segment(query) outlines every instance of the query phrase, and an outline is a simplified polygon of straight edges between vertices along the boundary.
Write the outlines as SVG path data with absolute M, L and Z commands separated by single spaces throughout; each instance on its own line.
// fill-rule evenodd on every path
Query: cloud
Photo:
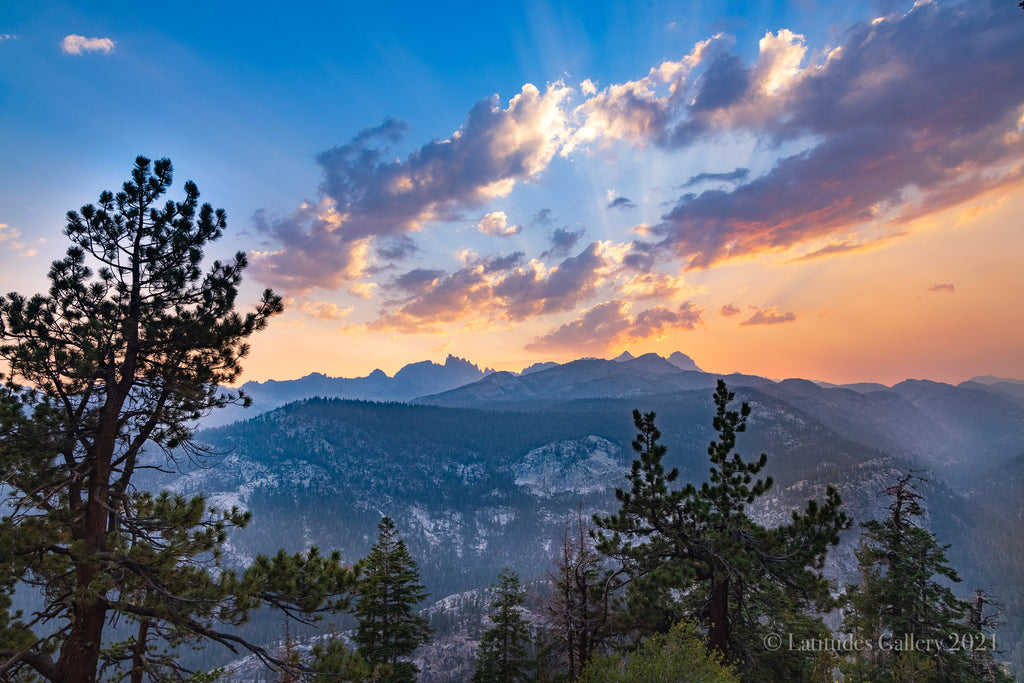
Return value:
M 86 52 L 101 52 L 105 54 L 109 54 L 114 51 L 115 46 L 115 42 L 109 38 L 87 38 L 83 36 L 74 34 L 69 34 L 61 42 L 61 48 L 64 53 L 74 55 L 80 55 Z
M 634 203 L 628 198 L 624 196 L 618 196 L 611 200 L 606 208 L 612 209 L 614 208 L 625 209 L 631 209 L 636 208 L 636 204 Z
M 606 147 L 617 141 L 623 140 L 639 146 L 650 144 L 660 144 L 665 137 L 675 111 L 685 107 L 685 85 L 690 72 L 700 65 L 712 41 L 708 40 L 697 44 L 690 54 L 677 61 L 667 61 L 651 69 L 646 77 L 635 81 L 611 85 L 593 95 L 573 110 L 573 118 L 581 122 L 560 152 L 566 157 L 578 148 L 595 142 Z
M 375 251 L 380 257 L 390 260 L 401 260 L 406 258 L 419 251 L 419 248 L 414 240 L 406 234 L 398 234 L 396 235 L 388 235 L 377 240 L 374 247 Z
M 756 79 L 763 85 L 759 97 L 775 103 L 760 120 L 734 110 L 721 116 L 735 127 L 759 131 L 776 140 L 814 139 L 815 143 L 803 152 L 782 159 L 764 175 L 729 191 L 711 190 L 683 196 L 653 231 L 692 267 L 706 267 L 726 259 L 783 249 L 878 221 L 900 223 L 952 206 L 989 190 L 1024 181 L 1018 162 L 1024 151 L 1024 139 L 1015 133 L 1024 95 L 1005 84 L 1024 81 L 1024 42 L 997 17 L 991 5 L 919 3 L 908 13 L 851 28 L 844 43 L 821 62 L 793 72 L 793 55 L 776 45 L 777 55 Z M 783 84 L 785 96 L 767 95 L 776 79 Z
M 1010 83 L 1024 82 L 1024 45 L 997 2 L 974 3 L 917 2 L 911 10 L 855 25 L 842 35 L 841 45 L 809 54 L 804 37 L 785 29 L 763 35 L 757 57 L 748 65 L 734 52 L 728 37 L 719 35 L 697 44 L 686 57 L 654 67 L 643 79 L 607 86 L 573 110 L 579 126 L 561 153 L 592 143 L 607 146 L 621 141 L 639 147 L 654 146 L 671 151 L 752 134 L 768 149 L 798 149 L 752 180 L 747 170 L 692 175 L 683 188 L 707 181 L 736 182 L 738 187 L 683 195 L 650 233 L 690 267 L 707 267 L 724 260 L 778 250 L 856 230 L 868 224 L 901 224 L 957 204 L 994 189 L 1024 183 L 1024 171 L 1019 164 L 1024 148 L 1019 122 L 1024 95 Z M 819 255 L 843 251 L 838 245 Z
M 726 108 L 739 102 L 747 92 L 750 84 L 750 74 L 738 55 L 719 53 L 708 65 L 690 108 L 691 112 L 699 112 Z
M 729 304 L 723 305 L 719 311 L 720 315 L 724 317 L 733 317 L 739 314 L 741 310 L 730 302 Z
M 379 286 L 377 282 L 357 282 L 348 286 L 347 291 L 353 295 L 364 299 L 368 299 L 372 297 L 374 292 Z
M 303 292 L 317 287 L 336 288 L 360 273 L 347 268 L 354 245 L 377 242 L 422 229 L 429 222 L 462 220 L 463 212 L 509 194 L 517 183 L 531 181 L 546 168 L 571 130 L 562 105 L 572 90 L 557 82 L 543 92 L 529 83 L 502 108 L 496 96 L 479 101 L 469 112 L 462 126 L 447 139 L 435 140 L 419 147 L 403 160 L 393 158 L 389 146 L 401 139 L 407 127 L 389 118 L 379 126 L 362 131 L 347 144 L 322 152 L 316 159 L 324 174 L 319 203 L 330 202 L 338 220 L 333 224 L 311 221 L 302 212 L 285 221 L 256 223 L 258 228 L 276 241 L 280 248 L 267 251 L 256 274 L 269 282 Z M 326 252 L 336 252 L 317 265 Z M 400 256 L 392 250 L 390 257 Z
M 329 322 L 339 320 L 349 315 L 354 310 L 351 306 L 343 309 L 336 304 L 330 302 L 317 300 L 315 301 L 302 301 L 292 306 L 293 310 L 304 312 L 317 319 Z
M 577 230 L 571 230 L 566 226 L 557 229 L 550 234 L 548 238 L 551 248 L 541 254 L 541 258 L 545 258 L 548 256 L 565 256 L 569 254 L 586 232 L 585 228 L 580 228 Z
M 519 234 L 522 230 L 522 225 L 508 225 L 508 219 L 506 214 L 502 211 L 495 211 L 485 215 L 476 226 L 478 230 L 486 234 L 504 237 L 510 237 Z
M 812 260 L 841 254 L 858 253 L 876 249 L 896 238 L 906 236 L 908 232 L 898 232 L 871 240 L 851 239 L 838 242 L 831 242 L 810 252 L 790 260 L 790 262 L 796 262 Z
M 956 290 L 954 284 L 950 283 L 937 283 L 929 286 L 928 291 L 938 293 L 952 293 Z
M 297 295 L 305 294 L 315 288 L 328 290 L 337 289 L 366 275 L 371 263 L 369 238 L 342 239 L 337 234 L 343 218 L 332 199 L 326 198 L 317 204 L 304 203 L 289 216 L 274 217 L 264 210 L 257 211 L 252 219 L 257 231 L 271 237 L 278 243 L 289 246 L 281 249 L 251 252 L 252 270 L 260 280 L 278 289 Z
M 744 181 L 749 177 L 750 173 L 749 169 L 745 168 L 736 168 L 734 171 L 717 173 L 707 172 L 700 173 L 690 177 L 681 187 L 686 188 L 706 182 L 739 182 Z
M 628 331 L 629 339 L 634 340 L 653 338 L 663 338 L 668 332 L 676 330 L 693 330 L 695 325 L 703 322 L 701 316 L 703 310 L 691 302 L 686 302 L 677 309 L 673 310 L 660 306 L 645 310 L 635 317 Z
M 533 316 L 569 311 L 596 294 L 619 266 L 620 255 L 613 245 L 594 241 L 574 256 L 569 257 L 550 269 L 536 259 L 526 262 L 522 251 L 503 256 L 471 257 L 461 268 L 449 273 L 431 269 L 415 269 L 398 277 L 385 287 L 397 296 L 385 302 L 379 318 L 369 324 L 369 329 L 402 331 L 407 333 L 435 331 L 439 325 L 459 322 L 472 326 L 498 321 L 517 322 Z
M 17 36 L 12 34 L 0 34 L 0 42 L 17 39 Z
M 786 107 L 790 91 L 805 73 L 798 68 L 806 53 L 803 37 L 784 29 L 775 34 L 768 32 L 759 44 L 759 56 L 751 66 L 746 66 L 738 55 L 729 51 L 730 38 L 720 34 L 696 44 L 689 54 L 677 61 L 667 61 L 651 69 L 647 76 L 638 80 L 609 86 L 574 109 L 574 117 L 582 122 L 564 149 L 563 155 L 594 141 L 605 147 L 620 140 L 642 147 L 652 145 L 670 150 L 682 149 L 707 140 L 712 135 L 745 128 L 761 131 L 789 116 Z
M 654 299 L 670 299 L 674 298 L 687 288 L 683 277 L 654 272 L 646 272 L 633 275 L 619 287 L 618 293 L 625 297 L 635 300 Z
M 590 353 L 603 351 L 625 333 L 631 323 L 627 313 L 628 304 L 621 300 L 611 300 L 597 305 L 584 311 L 581 316 L 567 323 L 526 345 L 526 349 L 532 351 L 543 351 L 569 349 L 579 353 Z
M 793 312 L 778 313 L 777 306 L 758 310 L 748 319 L 740 323 L 742 326 L 765 325 L 771 325 L 791 322 L 795 320 L 797 316 Z
M 399 276 L 390 282 L 387 286 L 390 289 L 400 290 L 409 293 L 416 294 L 424 291 L 437 281 L 437 280 L 445 275 L 445 271 L 438 269 L 428 269 L 418 268 L 407 272 Z
M 663 337 L 673 331 L 694 329 L 695 325 L 701 323 L 702 310 L 689 301 L 674 310 L 660 306 L 644 310 L 635 316 L 628 315 L 629 303 L 619 298 L 595 305 L 581 313 L 580 317 L 566 323 L 528 344 L 525 349 L 533 351 L 567 350 L 577 353 L 588 353 L 601 352 L 611 347 L 643 339 Z
M 18 230 L 0 222 L 0 245 L 4 246 L 17 253 L 20 258 L 28 258 L 34 256 L 38 251 L 33 248 L 27 248 L 27 246 L 22 240 L 22 233 Z M 46 240 L 40 239 L 39 242 L 42 243 Z
M 469 318 L 513 321 L 591 303 L 609 277 L 621 288 L 613 295 L 631 301 L 659 287 L 631 276 L 675 267 L 704 268 L 729 260 L 791 250 L 790 260 L 805 260 L 869 250 L 906 231 L 908 222 L 995 189 L 1024 184 L 1024 128 L 1020 125 L 1024 96 L 1013 84 L 1024 81 L 1024 43 L 993 0 L 969 4 L 924 2 L 835 34 L 835 45 L 809 50 L 804 37 L 784 29 L 763 34 L 753 59 L 726 34 L 700 41 L 683 58 L 661 62 L 638 80 L 604 86 L 585 80 L 576 91 L 559 82 L 540 89 L 527 83 L 507 104 L 495 96 L 476 102 L 450 137 L 425 142 L 400 159 L 391 150 L 407 131 L 404 125 L 391 119 L 316 157 L 324 175 L 319 196 L 283 218 L 259 214 L 257 228 L 268 241 L 266 250 L 254 253 L 253 268 L 261 280 L 292 293 L 344 288 L 390 268 L 433 241 L 409 236 L 438 223 L 475 224 L 484 233 L 505 237 L 523 229 L 491 204 L 522 184 L 539 182 L 557 154 L 567 159 L 589 147 L 657 147 L 659 155 L 682 155 L 695 146 L 756 139 L 759 159 L 779 157 L 766 166 L 699 173 L 672 180 L 680 190 L 657 223 L 634 227 L 638 239 L 616 252 L 578 250 L 584 229 L 559 228 L 549 234 L 550 247 L 538 255 L 464 257 L 464 263 L 439 275 L 421 291 L 403 290 L 395 281 L 380 288 L 390 297 L 375 324 L 432 325 Z M 747 323 L 761 324 L 791 315 L 770 310 L 756 312 Z M 527 225 L 555 225 L 551 208 L 538 210 Z M 630 198 L 611 194 L 608 208 L 633 208 Z M 475 307 L 465 314 L 455 310 L 457 304 Z M 550 258 L 563 260 L 554 268 L 543 262 Z
M 535 213 L 530 222 L 530 226 L 538 225 L 542 225 L 546 226 L 551 224 L 554 220 L 552 216 L 552 210 L 549 208 L 542 208 Z
M 21 233 L 17 229 L 11 228 L 8 224 L 0 223 L 0 243 L 10 242 L 13 247 L 15 241 L 20 239 Z

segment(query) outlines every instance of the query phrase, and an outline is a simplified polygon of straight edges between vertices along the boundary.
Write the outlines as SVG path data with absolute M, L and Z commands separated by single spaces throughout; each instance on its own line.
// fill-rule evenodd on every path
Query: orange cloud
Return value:
M 569 350 L 579 353 L 596 353 L 603 352 L 612 347 L 645 339 L 661 339 L 670 332 L 680 330 L 693 330 L 696 324 L 702 323 L 702 310 L 691 302 L 684 303 L 675 310 L 659 306 L 644 310 L 635 316 L 628 315 L 629 303 L 620 299 L 614 299 L 584 310 L 580 316 L 526 345 L 526 350 L 535 351 Z
M 730 302 L 729 304 L 723 305 L 719 311 L 720 315 L 724 317 L 732 317 L 739 314 L 741 312 L 739 308 L 735 306 Z
M 950 283 L 940 283 L 938 284 L 934 284 L 928 287 L 928 292 L 943 293 L 952 293 L 956 290 L 954 284 Z
M 792 312 L 780 313 L 777 311 L 777 307 L 772 307 L 758 310 L 748 319 L 739 324 L 743 326 L 764 325 L 771 325 L 791 322 L 796 320 L 796 314 Z

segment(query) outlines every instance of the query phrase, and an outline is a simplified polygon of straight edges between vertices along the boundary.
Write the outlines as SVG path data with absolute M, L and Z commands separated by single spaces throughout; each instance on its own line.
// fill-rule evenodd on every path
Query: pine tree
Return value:
M 915 480 L 923 481 L 913 473 L 906 473 L 883 492 L 892 498 L 886 519 L 866 521 L 857 556 L 861 577 L 860 584 L 847 586 L 849 608 L 843 625 L 854 637 L 874 644 L 874 648 L 844 663 L 842 670 L 858 677 L 912 680 L 924 671 L 941 680 L 987 680 L 982 676 L 998 674 L 989 657 L 973 646 L 985 644 L 983 604 L 973 610 L 970 603 L 957 599 L 947 584 L 960 582 L 959 574 L 947 564 L 946 552 L 949 547 L 939 544 L 934 535 L 918 523 L 925 515 L 921 495 L 913 484 Z M 907 637 L 914 643 L 937 643 L 934 647 L 907 647 Z
M 380 681 L 388 671 L 374 670 L 365 662 L 359 654 L 350 650 L 340 638 L 333 637 L 324 644 L 316 643 L 311 650 L 312 660 L 306 680 L 310 683 L 360 683 L 364 681 Z
M 851 525 L 841 508 L 839 492 L 829 486 L 824 505 L 810 500 L 802 514 L 794 512 L 789 523 L 770 530 L 750 519 L 745 508 L 772 487 L 772 479 L 754 479 L 768 462 L 765 453 L 752 463 L 733 452 L 737 434 L 745 431 L 750 409 L 744 402 L 738 412 L 727 408 L 735 396 L 720 379 L 714 398 L 716 413 L 712 424 L 719 438 L 709 444 L 710 482 L 671 489 L 679 470 L 665 471 L 662 459 L 666 453 L 653 414 L 634 411 L 634 421 L 639 433 L 632 446 L 639 456 L 627 477 L 632 489 L 615 491 L 622 508 L 615 516 L 595 517 L 596 524 L 612 534 L 601 532 L 599 549 L 630 564 L 635 578 L 662 575 L 693 602 L 691 606 L 701 624 L 708 626 L 708 647 L 732 661 L 743 658 L 749 670 L 757 667 L 762 680 L 772 677 L 765 667 L 774 659 L 764 648 L 759 634 L 769 625 L 776 628 L 787 624 L 770 624 L 769 619 L 801 620 L 812 605 L 827 605 L 830 600 L 827 583 L 820 574 L 828 548 L 838 542 L 840 532 Z
M 354 639 L 358 645 L 358 654 L 372 667 L 390 666 L 390 672 L 382 679 L 396 683 L 413 681 L 419 669 L 406 659 L 421 645 L 429 640 L 430 630 L 427 620 L 415 613 L 414 607 L 428 596 L 420 582 L 417 565 L 408 552 L 391 519 L 384 516 L 378 526 L 379 532 L 378 540 L 361 564 L 363 575 L 358 584 L 358 602 L 355 613 L 358 620 L 358 628 Z
M 968 649 L 973 671 L 981 680 L 1002 683 L 1012 683 L 1015 679 L 1003 670 L 1002 666 L 996 662 L 996 654 L 1002 654 L 995 639 L 996 630 L 1006 625 L 1003 619 L 1003 604 L 992 596 L 990 592 L 979 588 L 975 590 L 968 601 L 968 610 L 967 623 L 972 629 L 964 634 L 976 639 Z
M 478 663 L 472 679 L 473 683 L 512 683 L 529 680 L 527 669 L 529 661 L 525 646 L 530 640 L 529 624 L 523 619 L 520 608 L 526 601 L 525 591 L 521 587 L 518 575 L 506 567 L 498 577 L 498 582 L 491 587 L 495 597 L 490 604 L 493 611 L 490 617 L 493 626 L 483 634 L 478 654 Z
M 277 658 L 232 632 L 255 608 L 268 603 L 295 615 L 343 607 L 355 578 L 336 555 L 263 557 L 241 575 L 220 565 L 220 551 L 229 528 L 247 523 L 247 513 L 208 510 L 202 495 L 193 498 L 137 491 L 132 478 L 146 462 L 160 464 L 157 454 L 199 457 L 204 451 L 191 437 L 195 420 L 215 408 L 245 400 L 239 392 L 220 389 L 238 378 L 248 339 L 282 309 L 280 298 L 268 289 L 254 311 L 241 315 L 234 308 L 246 260 L 241 253 L 202 272 L 203 247 L 220 237 L 226 225 L 225 213 L 200 202 L 195 183 L 186 182 L 184 200 L 159 203 L 172 184 L 171 161 L 138 158 L 130 179 L 117 194 L 102 192 L 97 203 L 68 213 L 65 233 L 73 245 L 49 270 L 50 291 L 29 298 L 13 293 L 0 298 L 0 357 L 6 364 L 6 384 L 0 391 L 0 606 L 0 678 L 30 669 L 44 679 L 72 683 L 123 676 L 135 682 L 164 670 L 176 675 L 185 673 L 172 648 L 211 641 L 251 650 L 270 663 Z M 27 615 L 10 614 L 10 594 L 22 589 L 42 596 L 44 606 Z M 132 624 L 132 636 L 111 643 L 112 624 Z
M 691 683 L 738 683 L 740 679 L 734 667 L 725 664 L 721 655 L 707 648 L 705 636 L 694 626 L 684 621 L 675 625 L 664 634 L 658 634 L 639 645 L 635 651 L 596 655 L 585 667 L 579 680 L 585 683 L 662 683 L 680 681 Z

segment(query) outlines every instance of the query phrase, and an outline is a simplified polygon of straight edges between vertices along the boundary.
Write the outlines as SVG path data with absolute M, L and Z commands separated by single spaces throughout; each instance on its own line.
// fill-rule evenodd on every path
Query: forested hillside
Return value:
M 239 564 L 282 545 L 295 552 L 313 545 L 339 550 L 351 562 L 368 552 L 378 520 L 385 515 L 395 520 L 419 566 L 430 600 L 450 607 L 430 610 L 443 643 L 447 628 L 479 635 L 479 626 L 470 626 L 446 597 L 485 587 L 507 566 L 532 584 L 550 573 L 566 527 L 581 504 L 584 517 L 615 510 L 614 489 L 624 485 L 631 460 L 632 409 L 656 412 L 668 452 L 665 465 L 681 469 L 680 481 L 698 483 L 707 477 L 706 445 L 713 435 L 709 418 L 714 406 L 708 389 L 695 389 L 628 398 L 588 398 L 482 403 L 473 408 L 323 399 L 300 401 L 240 423 L 201 433 L 216 453 L 203 468 L 160 482 L 183 494 L 206 492 L 218 505 L 237 504 L 253 513 L 256 523 L 231 535 L 228 555 Z M 1011 647 L 1021 623 L 1016 590 L 1022 574 L 1013 564 L 1024 549 L 1017 513 L 1021 459 L 1005 458 L 1007 435 L 1017 428 L 1019 415 L 998 401 L 988 426 L 1001 429 L 976 450 L 994 462 L 984 492 L 956 473 L 985 467 L 977 461 L 920 457 L 907 428 L 929 424 L 929 416 L 894 391 L 864 393 L 791 381 L 775 385 L 760 379 L 757 386 L 739 387 L 737 399 L 751 403 L 750 423 L 738 446 L 744 454 L 769 453 L 766 473 L 777 483 L 751 510 L 767 526 L 782 524 L 810 498 L 823 498 L 827 485 L 837 486 L 847 511 L 857 523 L 882 517 L 886 503 L 881 492 L 898 473 L 919 469 L 930 512 L 924 523 L 944 543 L 951 544 L 949 559 L 964 577 L 962 591 L 985 586 L 1005 601 L 1009 623 L 999 634 Z M 858 526 L 842 534 L 842 543 L 827 555 L 825 574 L 846 583 L 856 579 Z M 968 416 L 948 421 L 946 428 L 985 437 Z M 279 637 L 279 625 L 256 625 L 266 637 Z M 484 609 L 481 600 L 470 600 L 473 614 Z M 956 396 L 960 390 L 946 385 L 939 390 Z

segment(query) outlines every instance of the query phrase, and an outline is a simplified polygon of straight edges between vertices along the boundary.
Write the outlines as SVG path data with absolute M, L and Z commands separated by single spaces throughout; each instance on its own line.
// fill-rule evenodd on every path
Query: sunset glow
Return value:
M 18 0 L 0 9 L 0 119 L 6 137 L 0 172 L 0 288 L 29 294 L 44 288 L 47 265 L 64 251 L 63 215 L 124 182 L 136 154 L 173 159 L 177 186 L 193 178 L 207 201 L 227 209 L 230 228 L 212 256 L 249 253 L 245 302 L 269 285 L 286 297 L 286 312 L 254 339 L 244 379 L 289 379 L 313 372 L 354 377 L 452 353 L 494 369 L 517 371 L 539 361 L 682 350 L 706 371 L 891 384 L 910 377 L 959 382 L 981 374 L 1024 379 L 1024 14 L 1013 1 L 874 1 L 748 8 L 748 3 L 513 3 L 491 11 L 473 4 L 379 9 L 302 4 L 235 12 L 215 2 L 184 24 L 174 8 L 54 3 L 50 12 Z

